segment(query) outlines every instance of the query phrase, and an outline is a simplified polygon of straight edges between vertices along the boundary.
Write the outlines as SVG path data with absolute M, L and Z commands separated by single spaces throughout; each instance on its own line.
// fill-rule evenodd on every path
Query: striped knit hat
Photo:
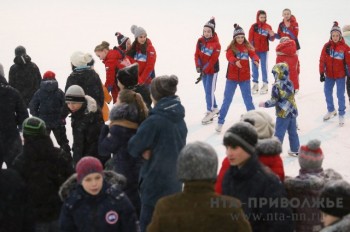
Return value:
M 244 37 L 245 33 L 244 31 L 238 24 L 234 24 L 234 31 L 233 38 L 234 38 L 239 35 L 243 35 Z
M 320 147 L 321 141 L 316 139 L 312 140 L 311 140 L 305 145 L 300 147 L 299 155 L 298 157 L 300 166 L 302 170 L 317 170 L 322 168 L 322 164 L 324 157 L 323 153 Z
M 22 129 L 23 127 L 23 135 L 24 137 L 29 136 L 41 136 L 46 135 L 46 127 L 45 123 L 42 119 L 35 117 L 30 117 L 26 119 L 23 122 Z

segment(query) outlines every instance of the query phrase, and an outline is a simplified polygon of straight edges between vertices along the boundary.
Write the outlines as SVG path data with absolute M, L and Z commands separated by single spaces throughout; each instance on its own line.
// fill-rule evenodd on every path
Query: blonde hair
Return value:
M 104 49 L 109 50 L 109 46 L 110 44 L 108 42 L 104 41 L 102 41 L 102 43 L 96 46 L 94 52 L 101 51 L 106 50 Z
M 118 97 L 121 103 L 134 104 L 137 106 L 139 117 L 139 123 L 140 123 L 146 119 L 148 115 L 148 109 L 141 95 L 140 94 L 133 91 L 131 90 L 125 89 L 121 91 L 120 90 Z

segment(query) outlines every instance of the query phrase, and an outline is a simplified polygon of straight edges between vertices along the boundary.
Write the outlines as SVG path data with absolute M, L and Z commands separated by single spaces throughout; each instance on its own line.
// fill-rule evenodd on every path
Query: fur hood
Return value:
M 312 173 L 301 174 L 298 176 L 294 178 L 290 177 L 286 177 L 285 181 L 284 182 L 286 189 L 292 189 L 296 191 L 305 191 L 305 189 L 320 190 L 322 189 L 327 182 L 337 180 L 342 178 L 340 174 L 336 172 L 332 169 L 327 169 L 317 174 L 310 174 Z
M 282 151 L 282 147 L 281 143 L 276 136 L 272 138 L 264 139 L 259 139 L 257 144 L 256 146 L 256 150 L 258 155 L 271 156 L 280 155 L 280 154 Z
M 327 227 L 321 230 L 320 232 L 349 232 L 350 230 L 350 214 L 349 214 L 345 216 L 339 221 L 334 224 Z
M 63 201 L 68 198 L 69 195 L 76 189 L 77 183 L 77 174 L 75 173 L 67 179 L 61 186 L 59 190 L 59 195 L 62 201 Z M 125 187 L 126 183 L 126 179 L 124 176 L 113 171 L 105 171 L 107 170 L 103 171 L 105 181 L 110 184 L 114 187 L 116 187 L 122 190 Z
M 93 112 L 93 113 L 97 111 L 97 104 L 95 99 L 90 96 L 86 95 L 85 96 L 87 108 L 86 106 L 86 113 L 88 113 Z

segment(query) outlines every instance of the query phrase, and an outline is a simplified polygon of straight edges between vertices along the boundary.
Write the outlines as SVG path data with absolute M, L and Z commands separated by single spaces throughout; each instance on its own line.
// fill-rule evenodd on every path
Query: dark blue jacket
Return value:
M 223 188 L 223 195 L 232 196 L 239 199 L 242 203 L 242 207 L 250 222 L 254 232 L 273 232 L 278 231 L 289 232 L 293 231 L 292 213 L 290 208 L 281 206 L 281 199 L 286 197 L 286 192 L 283 185 L 280 181 L 277 176 L 263 169 L 257 157 L 253 156 L 240 168 L 236 166 L 231 166 L 229 170 L 225 174 L 222 186 Z M 277 207 L 270 207 L 269 202 L 272 200 L 278 200 L 279 204 Z M 269 201 L 264 205 L 264 200 Z
M 64 203 L 62 207 L 60 218 L 60 232 L 137 232 L 137 224 L 135 211 L 127 196 L 120 190 L 120 182 L 123 182 L 120 176 L 112 172 L 105 172 L 103 187 L 99 194 L 95 196 L 86 193 L 81 185 L 76 183 L 76 173 L 61 186 L 60 195 Z
M 116 172 L 123 175 L 127 178 L 127 183 L 124 191 L 128 196 L 135 208 L 137 213 L 139 213 L 141 205 L 140 200 L 138 189 L 138 181 L 142 160 L 141 158 L 135 158 L 130 155 L 127 150 L 128 142 L 132 136 L 136 133 L 136 129 L 128 128 L 126 124 L 123 126 L 123 121 L 119 121 L 119 125 L 113 125 L 109 128 L 106 124 L 101 131 L 99 142 L 99 155 L 104 156 L 110 157 L 113 153 L 113 157 L 111 161 L 112 169 Z
M 63 110 L 65 106 L 65 96 L 63 91 L 58 88 L 58 82 L 55 80 L 43 80 L 40 85 L 40 89 L 36 91 L 29 105 L 30 111 L 31 114 L 44 120 L 47 128 L 55 128 L 60 125 L 64 124 Z
M 185 115 L 185 110 L 177 96 L 166 97 L 161 99 L 150 112 L 148 117 L 140 126 L 137 131 L 136 135 L 131 138 L 128 145 L 128 152 L 134 157 L 140 157 L 145 150 L 151 150 L 151 158 L 142 165 L 140 176 L 141 203 L 147 205 L 154 207 L 159 198 L 176 193 L 181 191 L 181 183 L 177 180 L 176 169 L 177 159 L 180 151 L 186 145 L 187 129 L 184 119 Z

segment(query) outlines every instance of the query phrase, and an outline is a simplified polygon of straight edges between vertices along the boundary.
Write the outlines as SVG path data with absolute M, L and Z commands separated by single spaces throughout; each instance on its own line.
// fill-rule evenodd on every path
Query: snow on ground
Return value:
M 318 61 L 323 44 L 329 39 L 329 33 L 334 20 L 338 21 L 340 26 L 350 23 L 348 16 L 350 8 L 346 0 L 328 1 L 324 0 L 294 1 L 277 0 L 263 1 L 253 0 L 245 1 L 213 0 L 191 1 L 180 0 L 174 1 L 149 0 L 120 1 L 107 0 L 99 1 L 79 0 L 73 1 L 33 0 L 18 2 L 3 0 L 1 6 L 0 61 L 3 65 L 7 74 L 14 57 L 14 48 L 18 45 L 26 46 L 28 53 L 43 73 L 49 69 L 55 72 L 61 88 L 64 88 L 66 79 L 70 72 L 70 55 L 75 51 L 79 50 L 92 53 L 96 45 L 105 40 L 113 46 L 118 42 L 113 33 L 119 31 L 133 39 L 130 29 L 132 23 L 145 28 L 157 51 L 156 75 L 175 74 L 180 78 L 178 93 L 186 109 L 186 120 L 189 131 L 188 142 L 199 140 L 209 142 L 218 152 L 220 162 L 225 156 L 225 149 L 222 145 L 222 136 L 224 131 L 239 119 L 245 110 L 240 91 L 236 92 L 222 132 L 218 135 L 214 130 L 216 123 L 203 126 L 201 122 L 205 112 L 205 102 L 202 84 L 195 85 L 194 82 L 198 75 L 195 71 L 193 56 L 197 39 L 201 35 L 203 26 L 212 16 L 216 17 L 216 28 L 222 47 L 219 76 L 217 84 L 216 97 L 220 107 L 222 102 L 227 64 L 225 57 L 225 50 L 232 38 L 234 22 L 240 24 L 247 34 L 251 25 L 255 22 L 256 12 L 261 9 L 267 12 L 268 22 L 276 32 L 284 8 L 290 8 L 299 22 L 300 32 L 299 38 L 301 46 L 299 57 L 301 65 L 300 84 L 300 92 L 296 97 L 299 110 L 298 124 L 300 128 L 299 133 L 301 144 L 305 144 L 310 139 L 317 138 L 322 141 L 321 146 L 325 155 L 324 168 L 333 168 L 350 181 L 350 171 L 348 167 L 350 159 L 350 116 L 347 112 L 345 127 L 339 128 L 337 117 L 323 123 L 322 118 L 327 111 L 323 93 L 323 84 L 319 83 Z M 288 135 L 284 140 L 282 157 L 284 162 L 286 174 L 294 176 L 298 173 L 299 166 L 297 159 L 286 155 L 289 148 Z M 269 70 L 273 67 L 276 57 L 275 48 L 279 41 L 270 43 Z M 104 82 L 105 77 L 103 64 L 95 57 L 97 62 L 95 67 Z M 268 99 L 269 95 L 258 95 L 253 98 L 256 107 L 260 101 Z M 274 117 L 274 108 L 262 109 Z M 68 120 L 67 132 L 72 141 L 71 131 Z M 273 77 L 269 74 L 270 90 Z

